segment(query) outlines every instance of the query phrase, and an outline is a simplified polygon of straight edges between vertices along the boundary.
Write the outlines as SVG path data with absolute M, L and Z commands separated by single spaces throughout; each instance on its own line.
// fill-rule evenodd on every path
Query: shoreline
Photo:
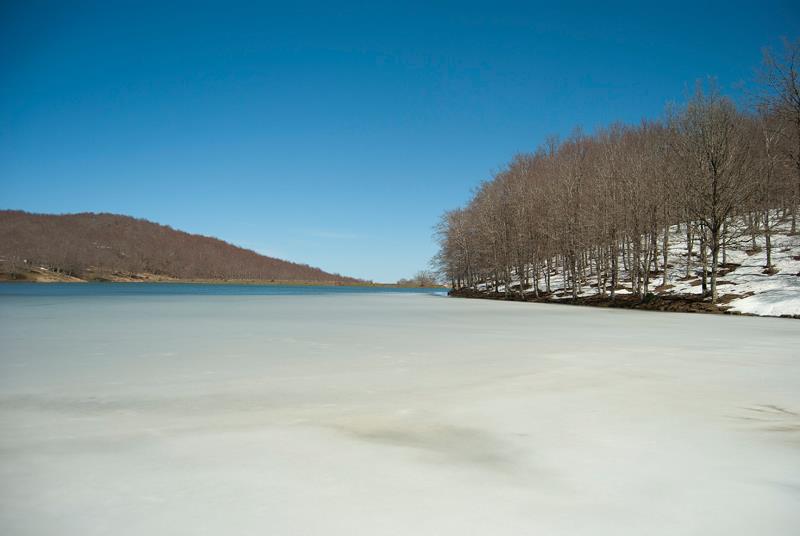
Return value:
M 228 285 L 253 286 L 295 286 L 300 287 L 313 286 L 336 287 L 385 288 L 421 289 L 445 291 L 448 287 L 424 287 L 409 285 L 401 285 L 382 283 L 345 283 L 325 281 L 291 281 L 269 280 L 221 280 L 199 279 L 178 279 L 172 280 L 168 279 L 154 280 L 102 280 L 98 279 L 90 280 L 21 280 L 0 279 L 0 285 L 33 284 L 39 285 L 62 284 L 90 284 L 94 285 L 117 284 L 131 284 L 135 285 L 142 284 L 192 284 L 215 285 L 223 286 Z
M 52 284 L 66 283 L 73 284 L 91 284 L 124 283 L 140 284 L 144 283 L 163 284 L 193 284 L 226 285 L 279 286 L 314 286 L 396 288 L 427 288 L 446 291 L 448 287 L 422 287 L 411 285 L 401 285 L 389 283 L 330 281 L 285 280 L 275 279 L 215 279 L 199 278 L 181 279 L 151 274 L 104 274 L 91 277 L 77 277 L 63 274 L 32 272 L 21 278 L 12 278 L 6 273 L 0 273 L 0 284 L 17 284 L 21 283 Z
M 714 305 L 697 295 L 688 294 L 672 295 L 661 295 L 655 294 L 651 299 L 643 299 L 637 296 L 629 294 L 617 295 L 613 300 L 608 296 L 596 296 L 557 299 L 547 296 L 521 298 L 516 292 L 510 294 L 478 291 L 471 289 L 449 289 L 447 296 L 451 297 L 471 299 L 481 299 L 501 301 L 512 301 L 530 303 L 555 304 L 577 306 L 678 313 L 720 314 L 726 315 L 774 318 L 800 319 L 800 315 L 760 315 L 730 310 L 726 305 L 726 298 L 734 299 L 740 296 L 732 295 L 721 295 L 722 304 Z

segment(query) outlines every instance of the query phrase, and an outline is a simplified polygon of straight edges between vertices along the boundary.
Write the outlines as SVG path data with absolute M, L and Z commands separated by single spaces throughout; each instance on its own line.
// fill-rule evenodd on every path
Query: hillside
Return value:
M 0 211 L 0 272 L 4 279 L 55 280 L 60 281 L 95 280 L 129 281 L 152 280 L 252 280 L 342 283 L 357 283 L 356 279 L 329 273 L 317 268 L 261 255 L 214 238 L 182 232 L 150 221 L 120 215 L 87 213 L 60 215 L 33 214 L 21 211 Z
M 669 236 L 667 281 L 663 277 L 663 265 L 659 271 L 651 272 L 652 284 L 648 298 L 642 299 L 636 294 L 624 257 L 620 256 L 620 279 L 614 302 L 609 298 L 610 286 L 608 280 L 598 285 L 598 275 L 590 264 L 580 279 L 580 288 L 575 299 L 561 265 L 553 265 L 549 277 L 540 273 L 521 289 L 516 272 L 512 273 L 512 282 L 507 288 L 503 283 L 484 282 L 454 293 L 462 296 L 567 303 L 662 310 L 701 312 L 725 312 L 769 316 L 800 317 L 800 235 L 790 233 L 789 219 L 780 217 L 780 211 L 773 211 L 771 217 L 776 220 L 771 238 L 771 270 L 767 270 L 766 245 L 764 235 L 750 236 L 744 223 L 731 223 L 732 234 L 738 237 L 727 244 L 719 281 L 721 298 L 718 306 L 714 306 L 702 297 L 702 260 L 698 251 L 688 252 L 685 227 L 671 226 Z

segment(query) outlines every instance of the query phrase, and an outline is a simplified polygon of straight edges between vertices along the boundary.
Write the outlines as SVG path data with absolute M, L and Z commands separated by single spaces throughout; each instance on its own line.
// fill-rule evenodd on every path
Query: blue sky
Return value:
M 800 37 L 800 9 L 791 2 L 647 3 L 575 3 L 367 2 L 361 3 L 111 2 L 6 2 L 0 4 L 0 207 L 52 213 L 92 211 L 130 214 L 188 231 L 214 236 L 268 254 L 375 281 L 393 281 L 425 267 L 436 250 L 431 234 L 440 212 L 464 203 L 475 186 L 492 175 L 517 152 L 532 150 L 550 134 L 567 135 L 577 124 L 588 130 L 616 120 L 631 122 L 661 114 L 667 101 L 680 101 L 696 79 L 712 75 L 732 94 L 741 95 L 740 83 L 752 80 L 764 46 L 780 47 L 779 36 Z

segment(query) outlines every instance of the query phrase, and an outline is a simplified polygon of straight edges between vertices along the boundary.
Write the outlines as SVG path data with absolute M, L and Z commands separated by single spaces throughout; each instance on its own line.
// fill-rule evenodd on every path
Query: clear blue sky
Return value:
M 375 281 L 392 281 L 425 267 L 436 249 L 430 234 L 440 212 L 466 202 L 472 189 L 520 151 L 533 150 L 550 133 L 566 135 L 578 124 L 589 130 L 615 120 L 630 122 L 660 115 L 666 101 L 681 100 L 694 80 L 715 74 L 723 88 L 737 94 L 736 84 L 752 79 L 764 46 L 780 47 L 779 36 L 800 37 L 800 9 L 795 2 L 652 2 L 633 2 L 605 8 L 605 2 L 569 3 L 370 2 L 348 5 L 337 1 L 316 4 L 209 2 L 46 2 L 6 0 L 0 6 L 0 207 L 52 213 L 98 211 L 128 214 L 223 239 L 264 253 Z

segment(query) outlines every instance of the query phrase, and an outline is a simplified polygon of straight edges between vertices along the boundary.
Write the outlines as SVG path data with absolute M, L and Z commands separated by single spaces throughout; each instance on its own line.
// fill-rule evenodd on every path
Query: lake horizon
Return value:
M 156 296 L 196 295 L 221 296 L 305 296 L 327 294 L 427 294 L 446 295 L 448 289 L 441 287 L 396 287 L 376 285 L 281 284 L 238 283 L 232 282 L 209 283 L 181 282 L 97 282 L 63 283 L 15 282 L 0 282 L 0 298 L 7 296 Z

